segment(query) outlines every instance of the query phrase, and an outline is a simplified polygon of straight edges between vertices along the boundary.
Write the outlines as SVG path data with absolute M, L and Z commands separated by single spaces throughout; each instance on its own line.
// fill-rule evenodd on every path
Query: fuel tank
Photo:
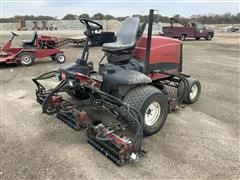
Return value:
M 160 36 L 152 36 L 151 42 L 151 46 L 149 64 L 149 68 L 150 72 L 154 70 L 160 70 L 176 72 L 181 72 L 182 70 L 182 42 L 178 40 L 166 37 Z M 141 59 L 143 61 L 147 60 L 146 59 L 147 36 L 143 36 L 138 39 L 138 40 L 132 54 L 135 58 Z

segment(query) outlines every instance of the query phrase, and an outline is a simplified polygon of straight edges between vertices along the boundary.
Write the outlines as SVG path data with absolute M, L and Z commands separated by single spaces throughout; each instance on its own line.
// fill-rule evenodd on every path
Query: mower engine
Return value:
M 41 48 L 50 48 L 50 47 L 54 48 L 56 47 L 58 42 L 58 38 L 53 36 L 39 35 L 37 41 L 38 39 L 39 44 L 42 44 L 43 47 Z

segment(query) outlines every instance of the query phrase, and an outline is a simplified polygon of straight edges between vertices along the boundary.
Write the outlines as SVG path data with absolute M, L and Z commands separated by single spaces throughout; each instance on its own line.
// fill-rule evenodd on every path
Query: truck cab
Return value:
M 192 26 L 195 30 L 195 36 L 194 36 L 196 40 L 199 40 L 201 38 L 205 38 L 207 40 L 211 40 L 213 38 L 214 32 L 213 30 L 210 30 L 205 27 L 204 24 L 203 24 L 199 22 L 193 22 L 189 24 L 191 24 L 191 28 Z

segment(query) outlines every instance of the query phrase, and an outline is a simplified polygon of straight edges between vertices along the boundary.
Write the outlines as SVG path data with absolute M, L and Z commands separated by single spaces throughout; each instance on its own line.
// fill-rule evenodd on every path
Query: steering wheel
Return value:
M 95 30 L 99 30 L 103 29 L 103 26 L 100 24 L 94 21 L 88 19 L 82 18 L 78 19 L 80 20 L 80 22 L 84 24 L 88 30 L 95 31 Z
M 13 32 L 11 32 L 13 36 L 20 36 L 18 35 Z

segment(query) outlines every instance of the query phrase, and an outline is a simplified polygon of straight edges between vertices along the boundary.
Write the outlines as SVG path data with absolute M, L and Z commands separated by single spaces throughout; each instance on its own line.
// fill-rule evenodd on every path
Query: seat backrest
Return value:
M 31 39 L 30 40 L 31 44 L 34 44 L 37 37 L 37 31 L 34 31 L 34 32 Z
M 127 17 L 123 22 L 119 30 L 117 31 L 116 36 L 116 43 L 118 43 L 124 45 L 130 45 L 131 43 L 132 47 L 136 42 L 138 34 L 140 23 L 140 19 L 137 17 Z

